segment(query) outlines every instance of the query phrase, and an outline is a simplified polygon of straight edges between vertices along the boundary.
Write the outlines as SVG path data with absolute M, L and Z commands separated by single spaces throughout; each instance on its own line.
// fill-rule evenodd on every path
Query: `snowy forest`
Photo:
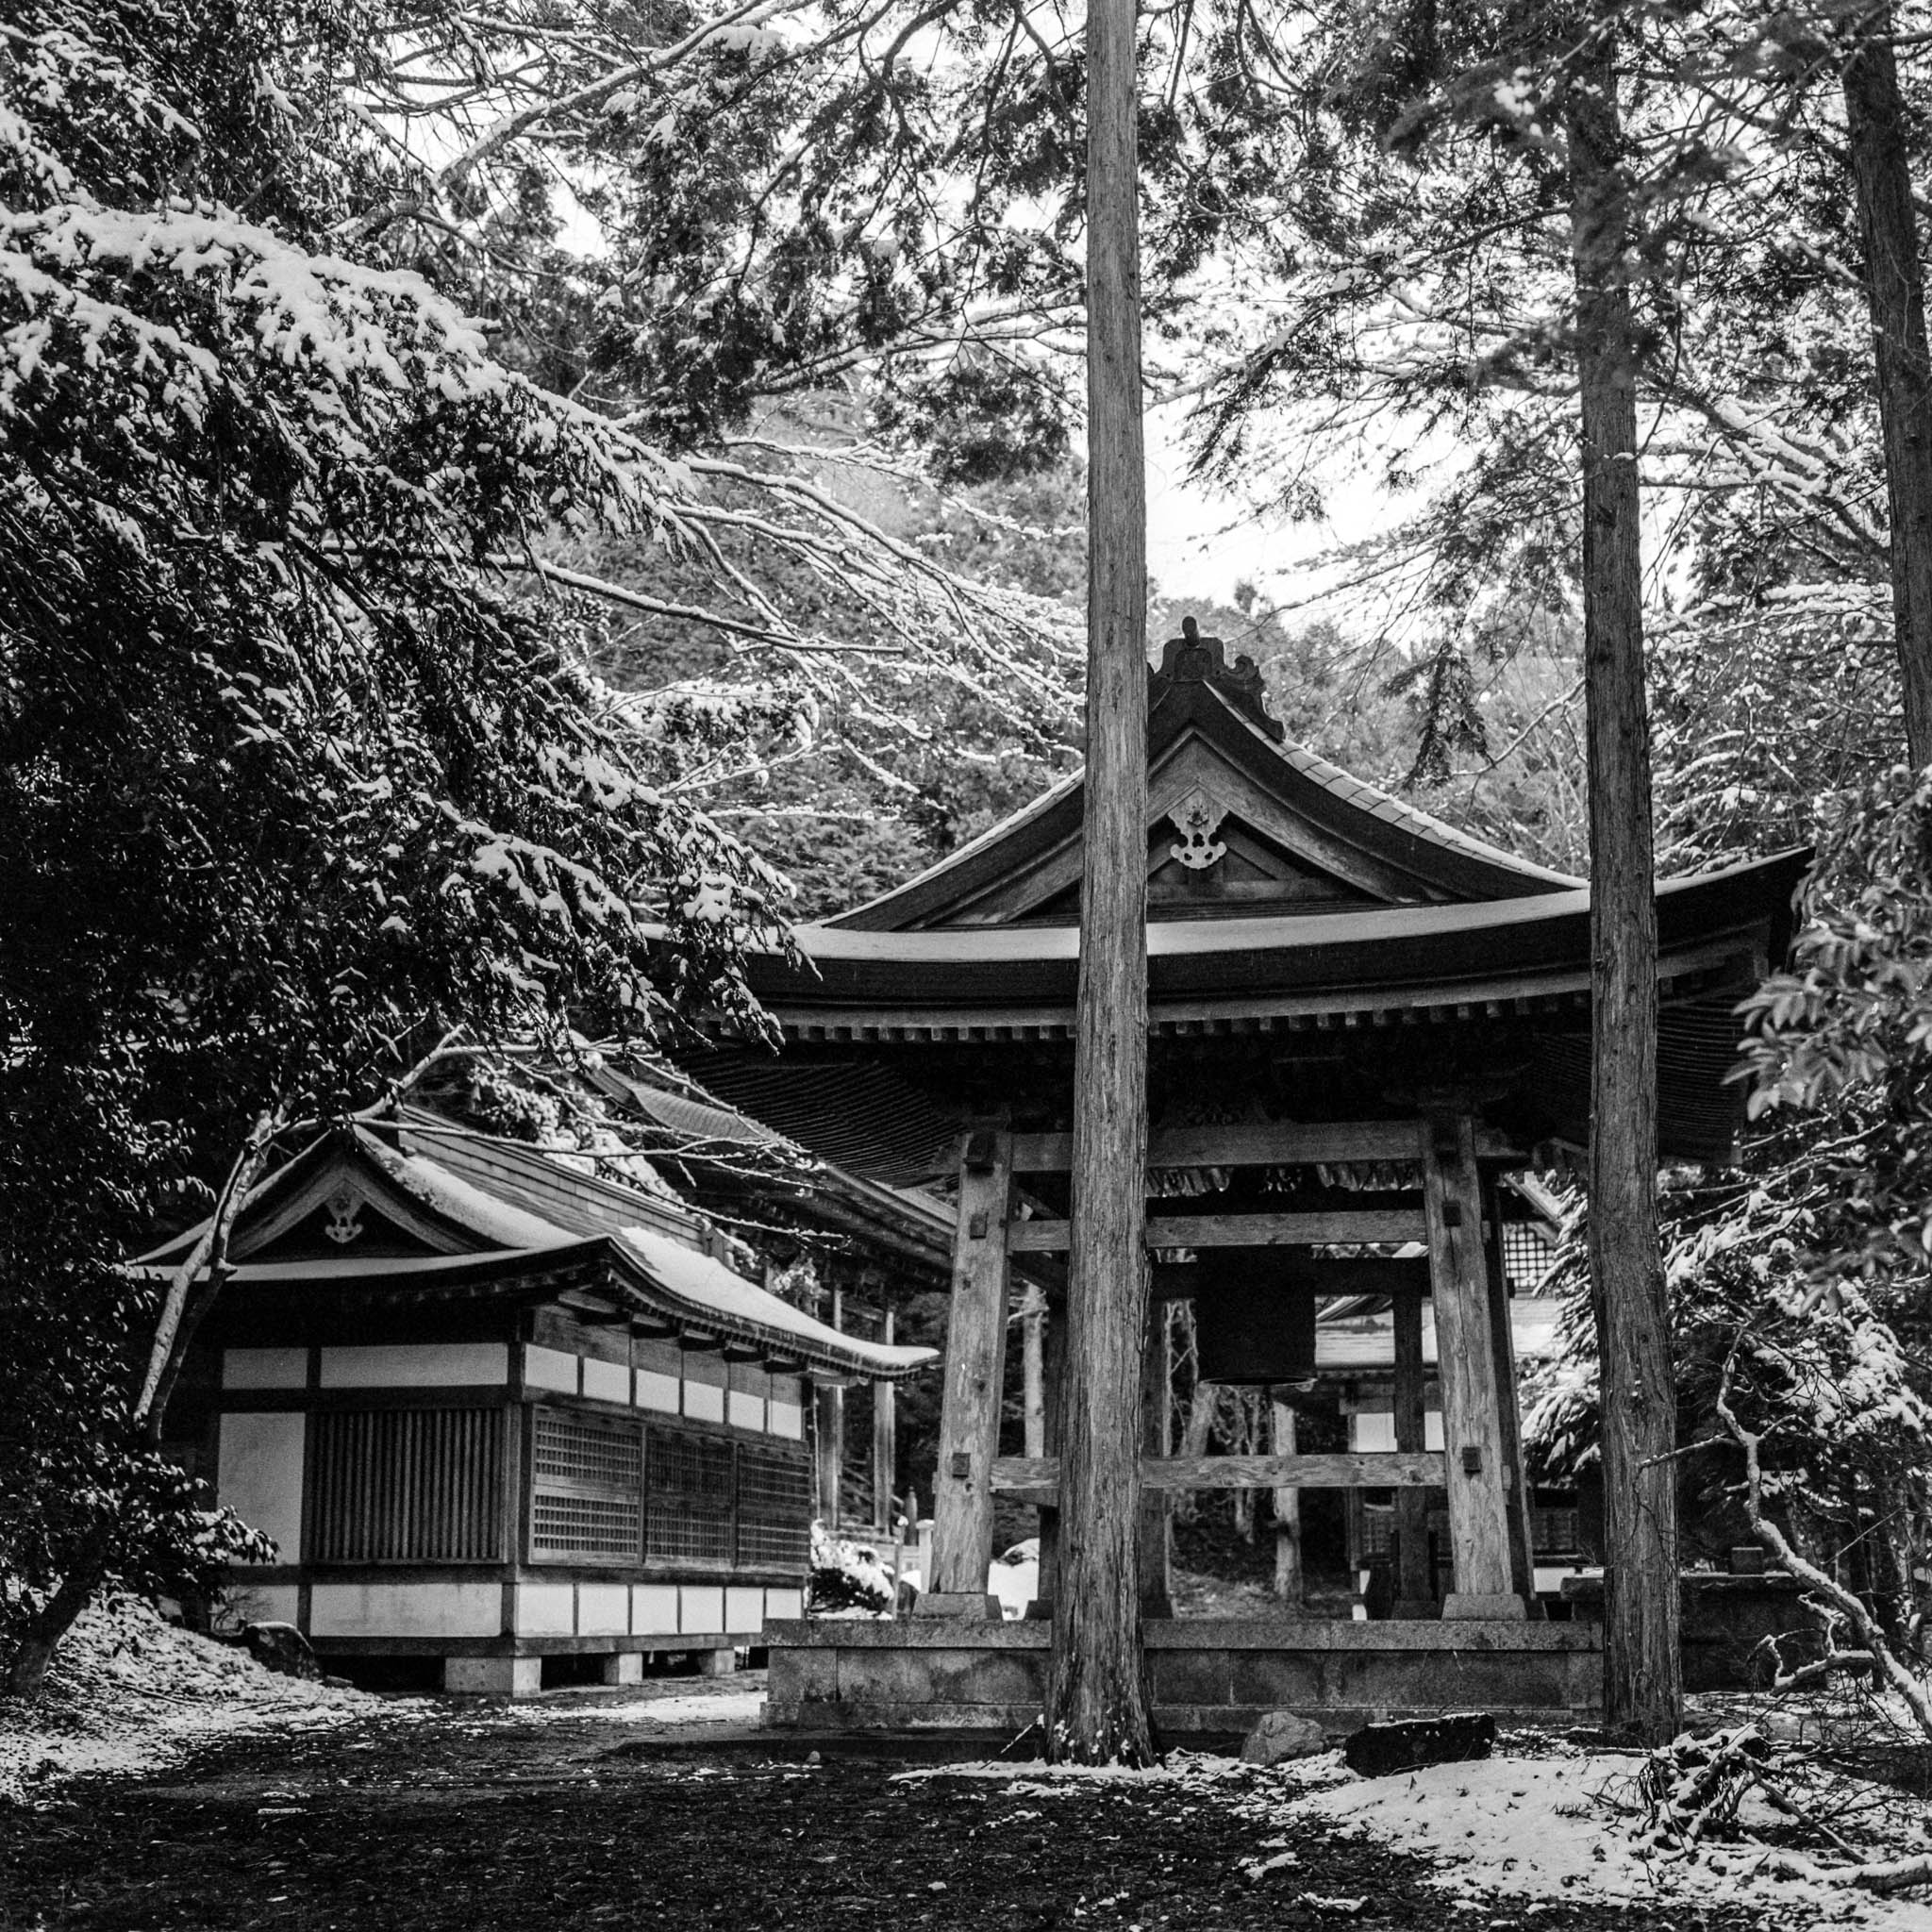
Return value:
M 0 26 L 0 1665 L 31 1690 L 59 1636 L 104 1583 L 180 1591 L 255 1545 L 158 1451 L 172 1378 L 199 1310 L 123 1271 L 148 1231 L 231 1212 L 286 1137 L 378 1101 L 442 1053 L 662 1046 L 700 1009 L 760 1033 L 743 951 L 911 876 L 1079 767 L 1085 641 L 1083 13 L 1076 8 L 867 0 L 14 0 Z M 1675 1483 L 1709 1524 L 1768 1531 L 1831 1595 L 1848 1651 L 1883 1657 L 1930 1728 L 1922 1644 L 1932 1564 L 1932 397 L 1922 269 L 1932 153 L 1927 15 L 1912 6 L 1457 5 L 1439 0 L 1185 0 L 1139 14 L 1145 395 L 1227 528 L 1274 530 L 1304 562 L 1212 586 L 1149 581 L 1150 644 L 1191 616 L 1257 662 L 1289 739 L 1530 860 L 1590 870 L 1585 501 L 1578 416 L 1611 319 L 1636 441 L 1620 472 L 1641 497 L 1647 772 L 1658 877 L 1815 845 L 1794 954 L 1740 1014 L 1737 1071 L 1752 1123 L 1739 1169 L 1666 1171 L 1658 1205 L 1677 1387 Z M 1524 1396 L 1531 1458 L 1557 1481 L 1598 1454 L 1598 1379 L 1581 1192 L 1573 1192 L 1560 1358 Z

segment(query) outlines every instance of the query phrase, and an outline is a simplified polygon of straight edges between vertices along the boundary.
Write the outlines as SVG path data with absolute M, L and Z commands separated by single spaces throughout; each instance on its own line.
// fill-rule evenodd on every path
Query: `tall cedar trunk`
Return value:
M 1642 638 L 1635 376 L 1624 259 L 1629 219 L 1612 51 L 1607 36 L 1573 88 L 1568 112 L 1583 467 L 1583 568 L 1591 868 L 1592 1096 L 1590 1161 L 1590 1257 L 1601 1366 L 1602 1437 L 1607 1511 L 1605 1710 L 1607 1726 L 1657 1743 L 1674 1736 L 1682 1722 L 1675 1473 L 1675 1398 L 1657 1216 L 1657 943 L 1649 752 Z
M 1089 11 L 1088 280 L 1090 590 L 1086 773 L 1064 1415 L 1060 1434 L 1060 1571 L 1054 1596 L 1045 1741 L 1050 1758 L 1141 1764 L 1153 1758 L 1137 1585 L 1141 1356 L 1148 1286 L 1143 1237 L 1146 1134 L 1145 800 L 1145 509 L 1141 385 L 1137 185 L 1135 0 L 1096 0 Z
M 1923 276 L 1902 102 L 1893 50 L 1891 10 L 1888 7 L 1869 19 L 1860 43 L 1843 70 L 1843 85 L 1873 335 L 1889 499 L 1890 556 L 1897 647 L 1901 662 L 1907 745 L 1915 770 L 1932 764 L 1932 356 L 1928 356 Z

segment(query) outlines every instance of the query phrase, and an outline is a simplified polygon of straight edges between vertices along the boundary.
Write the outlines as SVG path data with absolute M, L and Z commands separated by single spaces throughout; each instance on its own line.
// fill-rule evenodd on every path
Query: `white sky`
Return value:
M 1330 515 L 1317 524 L 1258 518 L 1242 506 L 1190 478 L 1178 436 L 1179 406 L 1152 409 L 1145 418 L 1149 569 L 1162 596 L 1228 601 L 1237 583 L 1246 578 L 1274 599 L 1291 601 L 1310 559 L 1331 548 L 1368 534 L 1382 508 L 1378 495 L 1357 475 L 1345 475 L 1324 479 Z

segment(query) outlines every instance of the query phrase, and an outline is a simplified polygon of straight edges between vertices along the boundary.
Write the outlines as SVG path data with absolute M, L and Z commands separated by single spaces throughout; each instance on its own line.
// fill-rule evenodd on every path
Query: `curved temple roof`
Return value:
M 1584 1139 L 1589 1116 L 1590 894 L 1587 883 L 1520 859 L 1442 824 L 1290 743 L 1261 705 L 1258 672 L 1191 632 L 1170 643 L 1149 687 L 1148 1022 L 1151 1039 L 1487 1022 L 1507 1027 L 1523 1068 L 1513 1091 L 1519 1122 L 1540 1138 Z M 747 977 L 789 1042 L 778 1060 L 726 1051 L 689 1061 L 708 1088 L 833 1158 L 896 1178 L 939 1171 L 936 1151 L 958 1124 L 938 1103 L 958 1087 L 958 1066 L 917 1050 L 968 1042 L 1070 1042 L 1078 974 L 1083 786 L 1077 775 L 895 891 L 794 934 L 802 965 L 770 953 L 750 959 Z M 1727 1080 L 1737 1043 L 1736 1002 L 1785 952 L 1808 853 L 1795 850 L 1659 887 L 1659 1146 L 1671 1158 L 1727 1159 L 1741 1114 L 1740 1091 Z M 1037 1058 L 1024 1076 L 1041 1095 L 1055 1077 Z
M 1303 913 L 1355 906 L 1496 899 L 1577 888 L 1583 881 L 1517 858 L 1360 780 L 1286 738 L 1261 703 L 1259 673 L 1245 657 L 1227 666 L 1221 641 L 1195 636 L 1191 619 L 1188 637 L 1170 641 L 1151 680 L 1148 734 L 1151 888 L 1156 918 L 1236 917 L 1245 905 Z M 826 922 L 830 927 L 879 931 L 1075 923 L 1085 777 L 1077 774 L 896 890 Z M 1216 818 L 1208 835 L 1228 849 L 1204 865 L 1202 845 L 1186 863 L 1171 846 L 1181 812 L 1199 796 Z
M 756 1353 L 775 1364 L 871 1379 L 901 1380 L 938 1360 L 933 1349 L 875 1343 L 834 1329 L 738 1274 L 705 1245 L 709 1230 L 680 1208 L 565 1167 L 542 1150 L 413 1119 L 395 1122 L 358 1121 L 318 1139 L 256 1186 L 242 1205 L 230 1241 L 234 1261 L 227 1292 L 344 1290 L 390 1297 L 528 1293 L 532 1283 L 568 1278 L 626 1310 Z M 186 1260 L 208 1225 L 205 1221 L 131 1264 L 153 1277 L 169 1275 Z

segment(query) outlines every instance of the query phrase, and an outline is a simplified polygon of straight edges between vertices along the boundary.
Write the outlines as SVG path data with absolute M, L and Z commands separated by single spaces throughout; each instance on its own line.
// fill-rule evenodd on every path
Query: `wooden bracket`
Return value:
M 962 1158 L 964 1166 L 969 1173 L 983 1174 L 991 1172 L 997 1164 L 998 1151 L 998 1136 L 993 1130 L 977 1130 L 967 1134 Z

